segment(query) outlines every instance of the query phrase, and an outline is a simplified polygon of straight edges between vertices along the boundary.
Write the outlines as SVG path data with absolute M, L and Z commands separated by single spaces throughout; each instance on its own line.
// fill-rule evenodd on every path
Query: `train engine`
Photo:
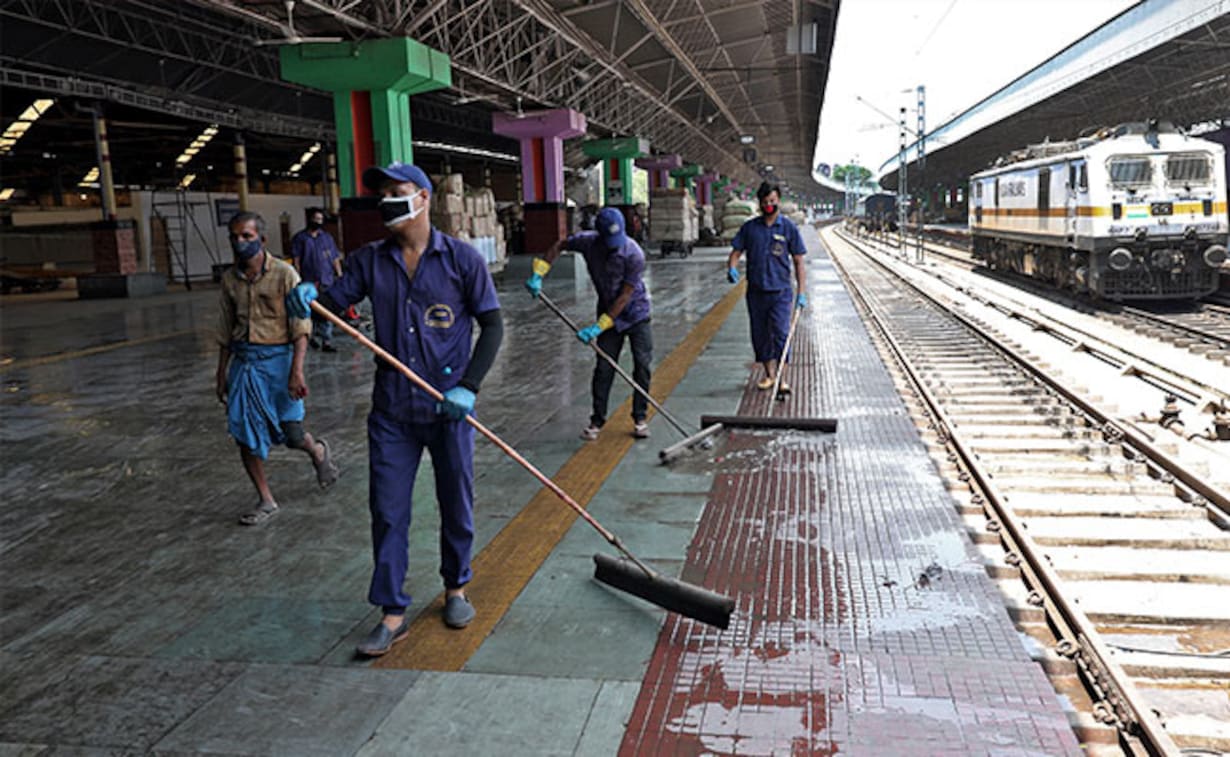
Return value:
M 1170 125 L 1153 123 L 1126 125 L 1077 141 L 1033 145 L 970 177 L 969 222 L 973 254 L 994 269 L 1011 271 L 1109 300 L 1194 299 L 1217 289 L 1219 270 L 1227 258 L 1228 217 L 1225 151 L 1220 144 L 1181 134 Z

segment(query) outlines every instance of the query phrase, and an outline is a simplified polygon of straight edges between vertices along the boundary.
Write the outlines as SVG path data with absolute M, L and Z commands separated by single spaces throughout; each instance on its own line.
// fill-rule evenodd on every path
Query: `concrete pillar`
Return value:
M 523 204 L 525 231 L 524 251 L 531 254 L 541 254 L 567 234 L 567 219 L 563 180 L 563 141 L 568 138 L 584 135 L 587 126 L 584 114 L 568 109 L 556 109 L 523 113 L 493 113 L 493 132 L 519 140 L 521 156 L 521 196 Z
M 96 108 L 92 112 L 96 152 L 99 169 L 100 197 L 104 221 L 114 221 L 116 217 L 116 206 L 113 177 L 109 148 L 109 142 L 107 134 L 106 121 Z
M 711 172 L 697 175 L 694 180 L 695 184 L 695 198 L 698 206 L 712 205 L 713 189 L 713 185 L 719 178 L 718 174 Z
M 682 166 L 682 158 L 676 154 L 669 154 L 635 159 L 635 165 L 649 172 L 649 186 L 650 190 L 671 188 L 669 170 Z
M 610 139 L 586 141 L 581 147 L 587 156 L 603 159 L 605 173 L 604 204 L 609 206 L 630 207 L 632 203 L 632 176 L 634 159 L 649 154 L 649 142 L 641 137 L 623 137 Z
M 285 80 L 333 92 L 335 126 L 338 139 L 338 169 L 342 194 L 347 197 L 362 197 L 361 174 L 366 166 L 387 164 L 393 161 L 412 162 L 409 96 L 451 86 L 451 65 L 447 55 L 408 38 L 384 38 L 351 42 L 289 44 L 280 48 L 281 75 Z
M 328 216 L 334 216 L 338 213 L 340 204 L 340 193 L 339 189 L 337 157 L 335 149 L 328 149 L 326 157 L 326 210 Z
M 249 191 L 246 155 L 246 148 L 242 134 L 236 132 L 233 150 L 234 162 L 234 173 L 236 178 L 239 208 L 240 212 L 247 212 L 249 208 Z
M 694 190 L 694 180 L 704 172 L 703 166 L 696 164 L 689 164 L 670 170 L 670 176 L 676 180 L 676 186 L 690 190 Z

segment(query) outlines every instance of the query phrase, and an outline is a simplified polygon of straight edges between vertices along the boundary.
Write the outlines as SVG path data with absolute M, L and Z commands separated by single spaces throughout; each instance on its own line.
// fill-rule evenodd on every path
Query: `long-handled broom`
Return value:
M 774 406 L 772 400 L 764 416 L 714 415 L 703 415 L 700 424 L 707 427 L 718 423 L 721 427 L 761 429 L 765 430 L 786 429 L 827 432 L 835 432 L 837 427 L 836 418 L 773 417 Z M 790 348 L 801 312 L 800 308 L 794 308 L 787 335 L 780 358 L 771 397 L 781 399 L 781 385 Z
M 465 419 L 475 429 L 525 469 L 589 524 L 610 544 L 624 556 L 623 560 L 595 553 L 595 579 L 635 595 L 663 608 L 722 629 L 727 628 L 734 608 L 734 599 L 663 575 L 652 569 L 630 552 L 619 537 L 603 526 L 566 492 L 510 446 L 470 414 Z M 418 387 L 437 401 L 444 401 L 442 393 L 390 354 L 317 302 L 311 302 L 312 311 L 334 323 L 344 332 L 387 362 Z
M 653 397 L 646 388 L 642 387 L 608 354 L 597 345 L 596 340 L 588 343 L 595 353 L 613 367 L 617 374 L 627 382 L 634 390 L 640 394 L 685 438 L 681 441 L 659 452 L 660 461 L 667 462 L 683 451 L 699 444 L 712 447 L 712 440 L 708 438 L 720 429 L 720 425 L 714 425 L 710 428 L 703 428 L 694 433 L 688 430 Z M 546 307 L 554 313 L 574 332 L 578 330 L 577 324 L 544 293 L 539 292 L 538 298 Z

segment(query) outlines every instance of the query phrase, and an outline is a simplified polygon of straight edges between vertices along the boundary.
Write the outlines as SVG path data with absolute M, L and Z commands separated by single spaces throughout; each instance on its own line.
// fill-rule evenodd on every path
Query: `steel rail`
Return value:
M 1158 447 L 1153 441 L 1133 426 L 1117 419 L 1098 405 L 1070 389 L 1031 362 L 1027 357 L 1008 345 L 996 343 L 996 347 L 1015 362 L 1061 395 L 1068 401 L 1102 425 L 1104 433 L 1125 441 L 1138 450 L 1158 467 L 1200 497 L 1215 510 L 1224 522 L 1230 522 L 1230 494 L 1221 490 L 1202 476 L 1188 468 Z M 966 315 L 946 307 L 939 299 L 894 272 L 893 275 L 900 279 L 925 298 L 977 333 L 983 333 L 983 328 Z M 891 272 L 889 267 L 869 256 L 878 267 Z M 845 241 L 853 247 L 861 250 L 860 246 L 841 235 Z
M 1126 735 L 1139 738 L 1148 754 L 1179 755 L 1180 751 L 1100 637 L 1096 627 L 1084 612 L 1066 597 L 1063 580 L 1047 560 L 974 452 L 962 437 L 911 361 L 907 352 L 889 330 L 884 318 L 835 255 L 831 258 L 856 300 L 867 313 L 915 392 L 924 403 L 937 431 L 956 452 L 964 468 L 981 491 L 996 519 L 987 525 L 989 530 L 996 531 L 1009 555 L 1019 558 L 1018 567 L 1030 588 L 1043 591 L 1038 597 L 1062 640 L 1069 642 L 1063 649 L 1075 659 L 1094 691 L 1111 706 Z M 951 318 L 957 315 L 925 292 L 881 263 L 867 256 L 874 265 L 905 283 L 926 302 Z M 1006 346 L 998 343 L 964 319 L 954 318 L 992 348 L 1020 365 L 1020 356 Z M 857 244 L 843 239 L 852 248 L 865 255 Z

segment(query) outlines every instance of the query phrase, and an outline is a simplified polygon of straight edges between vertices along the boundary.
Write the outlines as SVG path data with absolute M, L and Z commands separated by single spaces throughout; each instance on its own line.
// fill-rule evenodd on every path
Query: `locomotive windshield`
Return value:
M 1149 186 L 1152 182 L 1152 164 L 1148 157 L 1131 157 L 1126 156 L 1111 158 L 1108 162 L 1109 175 L 1112 185 L 1118 188 L 1127 188 L 1143 186 Z
M 1166 179 L 1169 183 L 1178 184 L 1190 184 L 1207 183 L 1211 176 L 1211 160 L 1208 153 L 1199 152 L 1195 153 L 1179 153 L 1168 156 L 1165 166 Z

